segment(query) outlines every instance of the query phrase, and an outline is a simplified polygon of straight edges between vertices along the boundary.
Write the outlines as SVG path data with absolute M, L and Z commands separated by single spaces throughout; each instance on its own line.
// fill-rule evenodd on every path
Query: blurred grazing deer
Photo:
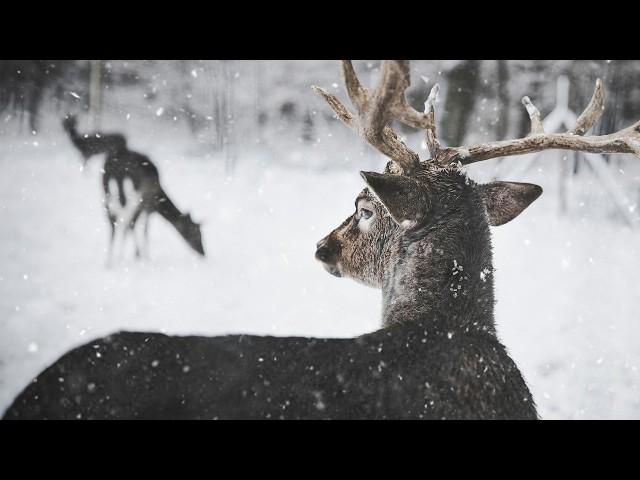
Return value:
M 537 419 L 535 404 L 520 371 L 496 336 L 490 225 L 501 225 L 513 219 L 541 194 L 541 187 L 524 183 L 500 182 L 478 185 L 463 173 L 459 166 L 491 158 L 556 148 L 605 153 L 639 153 L 640 123 L 608 136 L 584 136 L 602 112 L 602 85 L 598 80 L 594 97 L 572 131 L 562 134 L 544 134 L 539 113 L 526 96 L 524 102 L 531 118 L 532 132 L 526 138 L 462 147 L 444 147 L 437 141 L 434 114 L 437 85 L 432 91 L 422 113 L 408 106 L 404 94 L 410 82 L 408 61 L 385 61 L 376 87 L 370 90 L 361 85 L 350 62 L 342 63 L 347 92 L 356 112 L 351 114 L 335 96 L 315 86 L 342 122 L 391 159 L 383 173 L 361 172 L 367 187 L 357 195 L 354 213 L 318 244 L 316 256 L 331 274 L 352 278 L 383 291 L 382 329 L 352 339 L 284 338 L 238 335 L 218 337 L 175 337 L 154 333 L 121 332 L 88 343 L 67 353 L 28 385 L 5 414 L 5 418 L 173 418 L 177 419 L 250 418 L 316 418 Z M 425 131 L 431 158 L 421 162 L 389 126 L 393 119 Z
M 148 229 L 149 216 L 155 212 L 161 215 L 173 226 L 192 249 L 201 255 L 205 256 L 201 235 L 200 224 L 193 221 L 190 214 L 185 214 L 179 211 L 160 185 L 159 174 L 156 167 L 148 157 L 128 149 L 124 136 L 120 134 L 102 134 L 98 132 L 82 135 L 76 130 L 77 121 L 74 116 L 67 116 L 63 121 L 63 127 L 67 131 L 72 142 L 84 157 L 84 165 L 91 156 L 106 153 L 103 171 L 102 180 L 105 196 L 104 201 L 110 228 L 110 233 L 107 265 L 111 264 L 116 247 L 123 254 L 127 238 L 131 233 L 134 239 L 136 257 L 149 256 Z
M 200 224 L 192 220 L 190 213 L 182 213 L 171 200 L 163 189 L 160 183 L 158 170 L 148 157 L 128 150 L 124 150 L 115 155 L 107 157 L 104 165 L 103 184 L 107 214 L 111 228 L 108 261 L 111 261 L 116 243 L 120 243 L 121 253 L 128 234 L 133 233 L 136 249 L 136 257 L 148 256 L 148 228 L 149 216 L 153 213 L 158 213 L 170 223 L 193 250 L 201 256 L 205 256 L 201 234 Z

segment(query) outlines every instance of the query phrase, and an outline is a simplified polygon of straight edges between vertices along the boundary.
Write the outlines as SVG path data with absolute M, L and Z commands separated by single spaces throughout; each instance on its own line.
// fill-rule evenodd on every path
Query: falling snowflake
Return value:
M 484 282 L 486 282 L 486 278 L 491 272 L 491 270 L 487 268 L 484 268 L 480 273 L 480 279 Z

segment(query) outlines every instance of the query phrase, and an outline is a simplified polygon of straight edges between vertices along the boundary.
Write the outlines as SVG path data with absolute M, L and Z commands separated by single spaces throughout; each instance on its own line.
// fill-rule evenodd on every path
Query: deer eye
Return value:
M 374 213 L 370 210 L 362 208 L 360 211 L 360 218 L 369 219 L 373 214 Z

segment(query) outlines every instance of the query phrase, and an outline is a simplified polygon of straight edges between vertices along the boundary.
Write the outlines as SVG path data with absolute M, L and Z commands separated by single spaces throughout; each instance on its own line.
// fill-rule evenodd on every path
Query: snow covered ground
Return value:
M 79 156 L 56 125 L 37 137 L 3 134 L 0 141 L 0 413 L 33 376 L 69 349 L 93 338 L 121 329 L 161 331 L 174 334 L 214 334 L 240 333 L 347 337 L 375 330 L 380 324 L 380 293 L 374 290 L 327 274 L 314 259 L 315 243 L 349 215 L 362 184 L 357 170 L 372 167 L 352 160 L 349 168 L 329 170 L 286 168 L 256 156 L 240 157 L 233 179 L 225 176 L 222 160 L 194 155 L 186 136 L 159 132 L 154 137 L 141 129 L 129 139 L 133 147 L 149 155 L 159 167 L 165 188 L 180 209 L 190 210 L 195 220 L 202 220 L 206 259 L 199 259 L 160 217 L 151 222 L 151 262 L 126 261 L 111 269 L 104 268 L 108 226 L 101 204 L 100 159 L 81 172 Z M 532 181 L 543 185 L 546 193 L 514 222 L 494 229 L 498 333 L 528 380 L 543 418 L 640 418 L 640 321 L 637 313 L 640 284 L 637 275 L 640 257 L 640 228 L 631 229 L 605 218 L 607 200 L 597 183 L 586 174 L 572 196 L 572 217 L 557 215 L 556 162 L 552 156 L 540 160 L 526 178 L 502 178 Z M 494 172 L 490 164 L 474 166 L 470 176 L 476 178 Z M 327 156 L 338 148 L 327 138 L 322 144 Z M 640 184 L 632 172 L 625 172 L 626 181 Z

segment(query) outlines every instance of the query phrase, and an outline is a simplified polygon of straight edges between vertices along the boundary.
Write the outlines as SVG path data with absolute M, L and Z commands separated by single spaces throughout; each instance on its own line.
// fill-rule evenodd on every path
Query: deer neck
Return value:
M 75 147 L 79 150 L 84 154 L 84 144 L 85 144 L 84 140 L 75 127 L 70 127 L 66 129 L 71 140 Z
M 186 233 L 184 230 L 183 224 L 180 220 L 184 215 L 175 205 L 160 187 L 158 191 L 154 196 L 154 210 L 167 220 L 178 232 L 181 236 L 185 237 Z
M 478 210 L 477 204 L 471 202 L 455 212 L 448 212 L 440 218 L 436 218 L 418 231 L 405 234 L 397 238 L 389 266 L 383 273 L 383 327 L 409 322 L 442 333 L 465 331 L 481 331 L 495 333 L 493 310 L 494 303 L 492 258 L 489 227 L 484 212 Z
M 178 221 L 183 214 L 179 210 L 162 189 L 158 189 L 160 190 L 154 195 L 155 206 L 154 204 L 154 210 L 157 212 L 173 225 L 177 228 Z

